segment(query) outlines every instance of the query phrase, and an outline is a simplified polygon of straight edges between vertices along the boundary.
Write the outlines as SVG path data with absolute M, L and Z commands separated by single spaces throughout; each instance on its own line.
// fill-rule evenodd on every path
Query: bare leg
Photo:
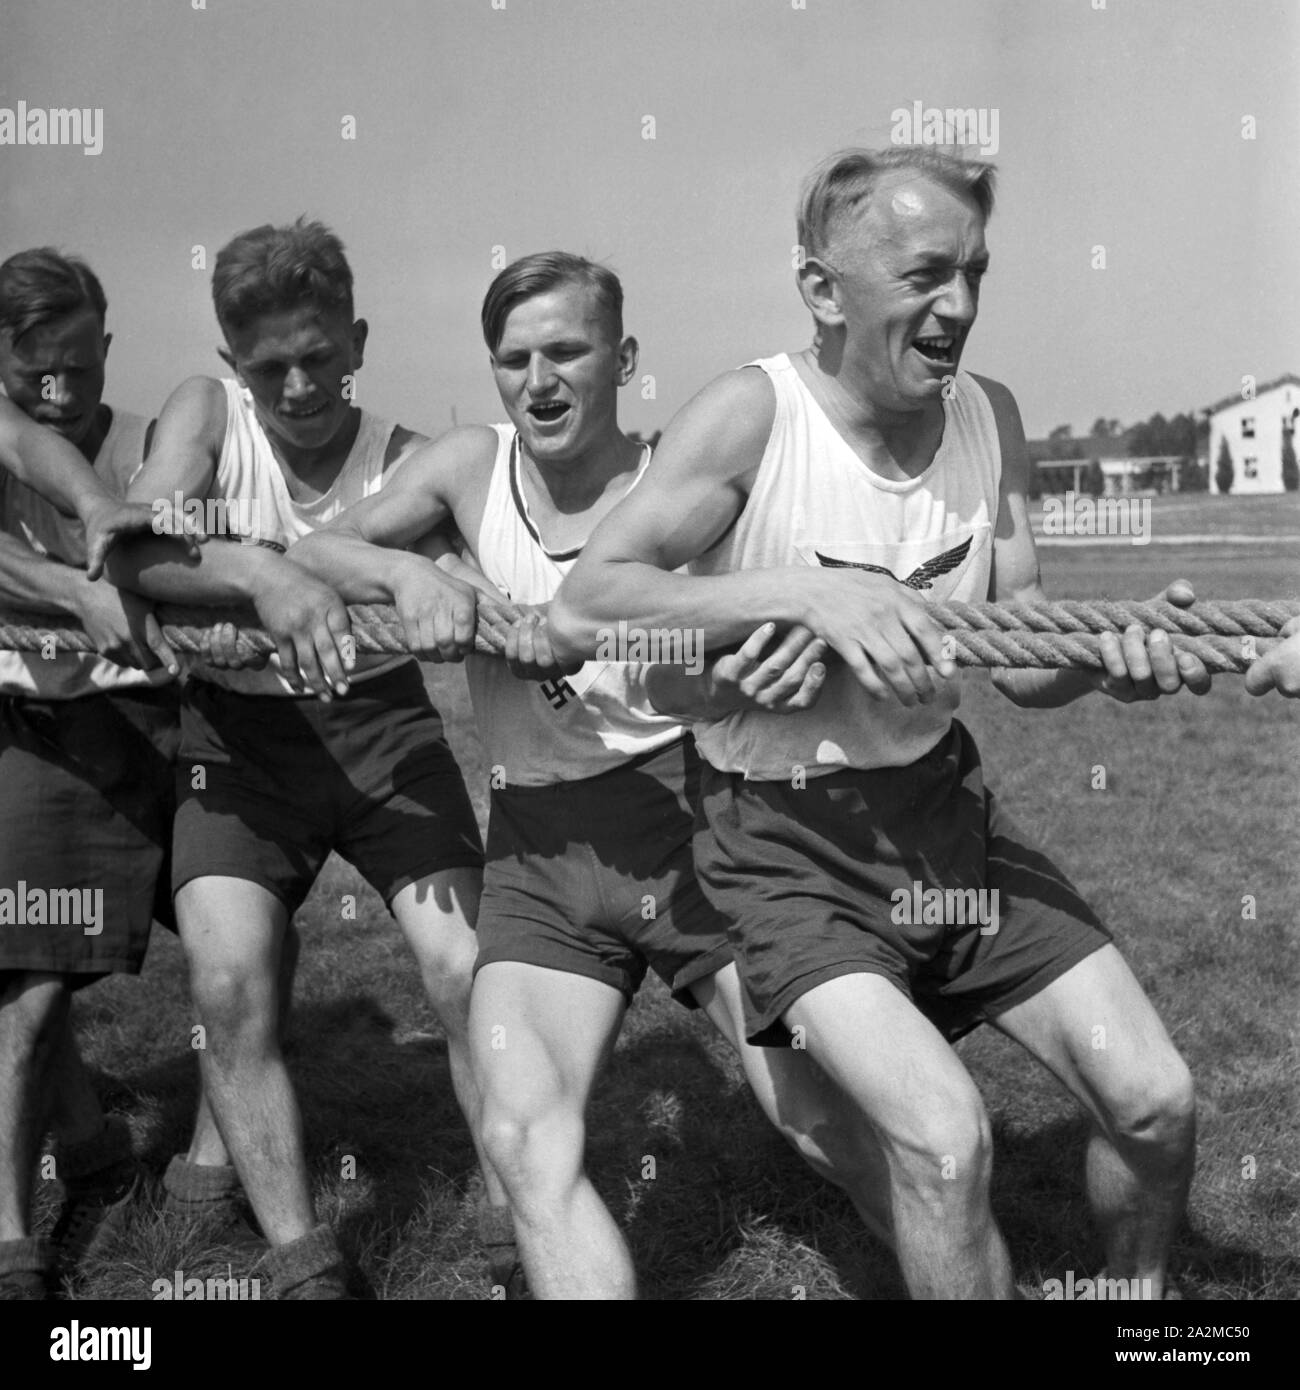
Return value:
M 732 964 L 691 988 L 697 1002 L 738 1053 L 749 1085 L 768 1119 L 814 1171 L 846 1192 L 869 1230 L 889 1246 L 894 1247 L 888 1162 L 872 1127 L 803 1049 L 755 1047 L 745 1042 L 743 1009 L 736 967 Z
M 282 943 L 287 925 L 285 908 L 272 893 L 246 880 L 213 876 L 191 880 L 176 896 L 181 935 L 190 964 L 192 995 L 207 1036 L 199 1056 L 205 1096 L 264 1233 L 274 1247 L 310 1234 L 316 1223 L 303 1149 L 300 1112 L 280 1047 L 278 982 Z
M 978 1092 L 954 1051 L 908 999 L 879 974 L 855 973 L 827 981 L 797 999 L 784 1016 L 790 1028 L 801 1027 L 810 1054 L 877 1133 L 890 1179 L 890 1222 L 903 1276 L 914 1299 L 1009 1299 L 1015 1296 L 1008 1255 L 988 1202 L 992 1159 L 989 1127 Z
M 482 876 L 479 870 L 459 868 L 428 876 L 403 889 L 393 900 L 392 910 L 416 958 L 424 986 L 436 1014 L 446 1033 L 452 1085 L 469 1128 L 483 1174 L 488 1204 L 500 1208 L 506 1206 L 506 1193 L 482 1145 L 482 1101 L 470 1058 L 469 1023 L 472 974 L 478 948 L 472 924 L 476 921 Z
M 43 972 L 7 972 L 0 993 L 0 1241 L 23 1239 L 30 1235 L 32 1184 L 49 1114 L 49 1100 L 68 1023 L 69 996 L 64 976 Z
M 1094 1122 L 1087 1153 L 1087 1183 L 1091 1205 L 1107 1243 L 1107 1277 L 1147 1281 L 1153 1299 L 1163 1297 L 1169 1247 L 1185 1206 L 1195 1161 L 1195 1106 L 1191 1076 L 1134 976 L 1115 947 L 1106 945 L 1026 1001 L 1001 1014 L 994 1023 L 1044 1063 L 1082 1103 Z
M 625 1009 L 622 995 L 610 986 L 581 976 L 515 962 L 494 962 L 480 969 L 473 991 L 470 1032 L 475 1069 L 483 1095 L 483 1135 L 488 1154 L 508 1193 L 529 1285 L 536 1299 L 633 1299 L 636 1295 L 635 1276 L 626 1243 L 584 1172 L 585 1111 L 594 1081 L 616 1037 Z

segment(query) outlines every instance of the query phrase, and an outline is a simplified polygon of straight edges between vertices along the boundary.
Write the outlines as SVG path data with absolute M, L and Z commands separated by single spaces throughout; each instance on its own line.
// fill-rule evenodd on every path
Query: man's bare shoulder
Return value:
M 700 467 L 728 475 L 754 467 L 760 462 L 775 420 L 776 394 L 768 375 L 759 368 L 744 368 L 723 373 L 697 393 L 670 423 L 656 453 L 660 457 L 675 458 L 683 451 L 693 456 Z
M 168 405 L 174 401 L 192 406 L 198 404 L 212 410 L 219 408 L 224 412 L 227 399 L 225 379 L 204 375 L 196 375 L 183 380 L 172 392 L 168 399 Z
M 432 487 L 448 500 L 466 495 L 467 491 L 487 487 L 499 443 L 498 433 L 490 426 L 468 425 L 455 427 L 434 440 L 427 440 L 412 450 L 404 460 L 393 481 L 407 487 Z
M 435 439 L 424 441 L 411 456 L 413 461 L 417 460 L 425 467 L 447 469 L 480 468 L 491 463 L 495 457 L 499 442 L 499 435 L 492 427 L 481 425 L 456 426 Z
M 211 442 L 220 443 L 225 434 L 228 406 L 225 380 L 210 376 L 193 376 L 181 382 L 169 395 L 159 415 L 159 428 L 170 430 L 182 426 L 186 433 L 199 435 Z

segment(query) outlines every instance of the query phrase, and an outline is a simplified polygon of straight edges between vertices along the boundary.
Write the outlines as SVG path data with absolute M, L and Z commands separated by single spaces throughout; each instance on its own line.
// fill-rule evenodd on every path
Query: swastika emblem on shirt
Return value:
M 565 678 L 561 677 L 549 682 L 542 682 L 539 689 L 554 709 L 560 709 L 572 698 L 576 698 L 576 693 Z

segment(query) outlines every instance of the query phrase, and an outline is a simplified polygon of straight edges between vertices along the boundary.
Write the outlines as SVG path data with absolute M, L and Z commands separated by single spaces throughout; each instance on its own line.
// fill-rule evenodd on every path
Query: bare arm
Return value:
M 381 490 L 351 506 L 328 525 L 299 540 L 290 550 L 293 560 L 338 588 L 350 602 L 392 602 L 404 574 L 427 568 L 427 557 L 409 549 L 454 517 L 454 499 L 463 475 L 482 465 L 487 438 L 495 445 L 495 433 L 473 426 L 456 430 L 414 451 Z
M 475 586 L 445 571 L 425 555 L 407 548 L 455 516 L 458 500 L 483 483 L 483 474 L 496 448 L 496 432 L 480 427 L 460 428 L 412 453 L 384 487 L 290 548 L 290 559 L 333 586 L 350 602 L 383 602 L 395 604 L 403 623 L 408 648 L 427 657 L 455 662 L 473 650 L 476 613 Z
M 692 721 L 713 721 L 742 708 L 787 714 L 814 706 L 818 700 L 825 677 L 825 644 L 803 627 L 794 627 L 781 639 L 776 639 L 774 623 L 759 628 L 736 652 L 715 657 L 699 672 L 681 665 L 659 664 L 648 669 L 645 688 L 653 706 L 661 713 Z
M 282 674 L 296 690 L 307 689 L 326 699 L 347 689 L 347 672 L 353 663 L 347 612 L 337 594 L 296 565 L 266 547 L 209 541 L 197 561 L 178 540 L 152 536 L 120 546 L 109 555 L 105 570 L 113 582 L 152 597 L 178 603 L 208 605 L 251 604 L 276 642 Z M 156 498 L 206 499 L 212 486 L 226 430 L 226 395 L 219 380 L 194 377 L 178 387 L 162 409 L 150 456 L 128 489 L 128 499 L 150 502 Z
M 106 553 L 126 536 L 146 533 L 154 527 L 157 513 L 152 507 L 129 503 L 115 496 L 76 447 L 54 431 L 32 420 L 5 398 L 0 398 L 0 464 L 26 485 L 42 495 L 64 515 L 80 519 L 86 534 L 87 577 L 93 580 L 102 573 Z M 166 507 L 167 524 L 179 532 L 184 530 Z M 186 549 L 196 554 L 194 541 L 186 540 Z
M 1173 648 L 1163 632 L 1147 634 L 1135 626 L 1121 638 L 1113 634 L 1101 635 L 1104 672 L 998 668 L 991 673 L 994 686 L 1021 707 L 1048 708 L 1060 707 L 1096 689 L 1124 702 L 1175 692 L 1185 684 L 1197 694 L 1209 688 L 1210 679 L 1201 661 Z M 977 377 L 993 408 L 1002 452 L 1001 486 L 994 540 L 990 597 L 994 602 L 1046 600 L 1028 513 L 1027 497 L 1031 465 L 1019 411 L 1011 392 L 1000 383 Z M 1191 586 L 1179 580 L 1160 596 L 1185 607 L 1195 601 Z
M 599 525 L 551 606 L 552 640 L 563 657 L 593 655 L 603 629 L 612 631 L 620 620 L 640 629 L 675 628 L 699 631 L 711 652 L 745 641 L 764 621 L 774 621 L 781 630 L 800 623 L 841 655 L 868 692 L 914 704 L 934 693 L 927 663 L 949 676 L 956 668 L 943 652 L 941 633 L 916 595 L 890 578 L 853 571 L 794 566 L 703 577 L 668 572 L 701 555 L 722 536 L 746 504 L 774 419 L 775 397 L 768 379 L 755 369 L 725 374 L 700 393 L 671 423 L 644 478 Z
M 27 612 L 80 618 L 78 598 L 81 588 L 88 583 L 83 572 L 37 552 L 24 539 L 0 531 L 0 599 Z
M 150 455 L 128 488 L 127 500 L 151 506 L 155 499 L 175 497 L 206 499 L 213 481 L 225 431 L 225 393 L 219 381 L 209 378 L 190 378 L 172 393 L 160 414 Z M 216 544 L 204 548 L 201 561 L 176 540 L 163 536 L 145 536 L 118 547 L 106 561 L 105 570 L 111 581 L 156 599 L 179 603 L 218 604 L 253 601 L 256 565 L 270 552 L 253 556 L 258 547 Z
M 115 507 L 118 502 L 77 447 L 53 430 L 34 421 L 8 399 L 0 397 L 0 464 L 20 481 L 45 497 L 65 516 L 84 519 L 96 507 Z

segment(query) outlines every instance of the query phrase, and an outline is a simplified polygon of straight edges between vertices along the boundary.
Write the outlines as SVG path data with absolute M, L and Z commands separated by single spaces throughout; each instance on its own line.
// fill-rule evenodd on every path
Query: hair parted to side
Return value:
M 307 301 L 324 311 L 353 317 L 353 277 L 340 239 L 322 223 L 299 217 L 293 224 L 279 227 L 266 224 L 236 236 L 217 253 L 211 290 L 218 320 L 224 332 L 246 328 L 259 315 L 290 309 Z
M 508 315 L 518 304 L 564 284 L 578 283 L 591 289 L 610 323 L 613 341 L 621 342 L 623 335 L 623 290 L 618 276 L 610 269 L 579 256 L 558 250 L 521 257 L 503 269 L 491 283 L 483 301 L 481 319 L 483 334 L 490 352 L 495 353 L 500 342 Z
M 82 260 L 63 254 L 51 247 L 39 247 L 16 253 L 0 264 L 0 331 L 14 344 L 33 328 L 86 307 L 93 308 L 103 325 L 106 313 L 106 298 L 99 279 Z
M 822 257 L 846 221 L 857 215 L 883 175 L 899 169 L 914 170 L 956 193 L 972 197 L 986 222 L 993 210 L 996 172 L 993 163 L 963 157 L 941 148 L 922 146 L 898 146 L 881 149 L 845 148 L 830 155 L 817 164 L 803 181 L 797 212 L 797 237 L 806 257 Z

